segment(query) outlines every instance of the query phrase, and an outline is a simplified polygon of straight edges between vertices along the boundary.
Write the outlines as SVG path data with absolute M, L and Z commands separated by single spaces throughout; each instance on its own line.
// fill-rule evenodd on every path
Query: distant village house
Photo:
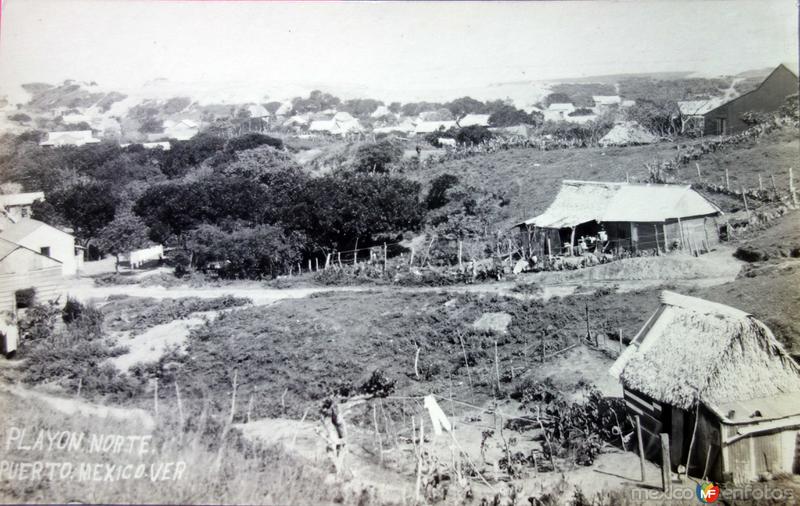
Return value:
M 47 147 L 81 146 L 88 144 L 93 144 L 100 143 L 102 140 L 94 138 L 91 130 L 86 130 L 82 131 L 72 131 L 50 132 L 47 133 L 47 137 L 44 141 L 40 142 L 40 146 Z

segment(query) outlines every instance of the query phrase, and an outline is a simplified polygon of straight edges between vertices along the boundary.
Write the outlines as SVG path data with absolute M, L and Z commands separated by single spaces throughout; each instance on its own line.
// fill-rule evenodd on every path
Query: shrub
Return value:
M 456 141 L 460 144 L 480 144 L 493 138 L 493 134 L 486 127 L 476 125 L 472 126 L 469 126 L 459 129 L 455 136 Z
M 102 311 L 91 305 L 85 305 L 76 299 L 69 297 L 62 311 L 62 320 L 69 325 L 79 325 L 83 327 L 88 331 L 99 336 L 104 317 Z
M 270 146 L 280 150 L 283 149 L 283 140 L 257 133 L 250 133 L 228 140 L 224 148 L 226 152 L 234 152 L 248 150 L 264 145 Z

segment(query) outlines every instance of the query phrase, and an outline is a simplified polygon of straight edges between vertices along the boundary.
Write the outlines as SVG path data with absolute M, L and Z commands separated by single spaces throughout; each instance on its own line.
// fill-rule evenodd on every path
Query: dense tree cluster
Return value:
M 98 254 L 119 255 L 155 242 L 177 247 L 187 266 L 203 269 L 213 266 L 222 276 L 256 278 L 281 274 L 297 263 L 321 253 L 371 245 L 380 238 L 419 228 L 424 216 L 419 184 L 389 173 L 402 160 L 403 149 L 392 139 L 360 145 L 353 152 L 349 168 L 312 179 L 292 158 L 279 139 L 259 134 L 249 134 L 227 140 L 204 133 L 186 141 L 174 141 L 169 152 L 132 145 L 124 148 L 111 143 L 53 149 L 38 146 L 39 135 L 27 134 L 0 138 L 0 183 L 14 183 L 24 191 L 45 191 L 47 200 L 34 204 L 33 217 L 57 226 L 71 228 L 80 242 Z

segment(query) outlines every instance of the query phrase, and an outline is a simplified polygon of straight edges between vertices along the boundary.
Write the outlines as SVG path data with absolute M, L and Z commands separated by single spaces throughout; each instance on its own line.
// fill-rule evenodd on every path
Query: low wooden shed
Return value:
M 554 200 L 543 213 L 518 224 L 525 256 L 540 256 L 571 252 L 583 237 L 603 237 L 601 248 L 602 252 L 653 250 L 669 251 L 675 248 L 707 249 L 719 244 L 718 222 L 722 214 L 719 208 L 688 185 L 564 180 Z
M 620 379 L 629 414 L 640 420 L 646 458 L 661 462 L 659 433 L 670 435 L 670 460 L 674 469 L 679 465 L 686 466 L 690 475 L 710 478 L 719 482 L 743 482 L 757 480 L 766 473 L 798 473 L 798 435 L 800 431 L 800 368 L 765 325 L 745 312 L 717 303 L 664 291 L 661 296 L 661 305 L 611 368 L 611 373 Z

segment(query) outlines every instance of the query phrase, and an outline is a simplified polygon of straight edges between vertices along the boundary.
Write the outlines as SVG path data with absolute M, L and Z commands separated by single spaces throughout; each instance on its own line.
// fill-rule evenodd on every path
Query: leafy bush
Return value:
M 103 323 L 104 316 L 102 311 L 91 305 L 85 305 L 76 299 L 69 297 L 62 311 L 61 317 L 65 324 L 77 324 L 82 326 L 94 334 L 99 334 Z
M 459 180 L 457 176 L 450 174 L 443 174 L 432 180 L 431 185 L 425 200 L 426 207 L 430 210 L 440 208 L 449 202 L 449 199 L 447 195 L 447 190 L 457 184 Z
M 306 243 L 305 236 L 298 232 L 289 232 L 278 226 L 266 225 L 238 228 L 230 232 L 212 225 L 202 225 L 188 235 L 188 246 L 194 254 L 195 265 L 203 271 L 214 270 L 222 277 L 232 279 L 246 278 L 251 279 L 274 278 L 288 270 L 302 259 L 302 249 Z
M 362 145 L 356 150 L 355 156 L 354 167 L 356 171 L 361 172 L 383 173 L 388 172 L 391 166 L 396 163 L 402 158 L 403 152 L 402 147 L 389 139 L 385 139 L 374 143 L 370 143 Z
M 227 141 L 224 149 L 228 152 L 235 152 L 247 150 L 266 145 L 278 149 L 283 149 L 283 141 L 280 139 L 258 133 L 249 133 L 238 137 L 235 137 Z
M 459 129 L 455 136 L 456 141 L 460 144 L 479 144 L 493 138 L 493 134 L 485 127 L 477 125 L 469 126 Z

